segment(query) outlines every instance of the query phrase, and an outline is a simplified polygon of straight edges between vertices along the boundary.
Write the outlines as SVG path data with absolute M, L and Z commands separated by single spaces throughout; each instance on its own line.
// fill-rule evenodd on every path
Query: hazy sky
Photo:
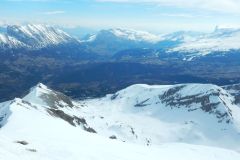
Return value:
M 236 27 L 240 26 L 240 0 L 0 0 L 0 23 L 41 23 L 56 24 L 68 26 L 79 26 L 99 29 L 104 28 L 118 27 L 129 28 L 153 31 L 164 32 L 180 30 L 199 30 L 208 31 L 213 30 L 216 25 L 225 26 L 231 26 Z

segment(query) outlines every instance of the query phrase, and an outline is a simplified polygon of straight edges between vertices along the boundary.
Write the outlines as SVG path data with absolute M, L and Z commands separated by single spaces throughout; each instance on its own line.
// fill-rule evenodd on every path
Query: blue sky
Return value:
M 97 29 L 117 27 L 129 28 L 152 31 L 155 32 L 168 32 L 180 30 L 189 30 L 208 31 L 213 30 L 216 25 L 225 26 L 236 27 L 240 26 L 240 0 L 0 0 L 0 23 L 43 23 L 61 25 L 72 27 L 79 26 Z

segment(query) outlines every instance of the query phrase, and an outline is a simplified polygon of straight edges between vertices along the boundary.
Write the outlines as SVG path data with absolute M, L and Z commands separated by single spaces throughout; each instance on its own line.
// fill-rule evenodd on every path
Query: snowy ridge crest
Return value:
M 29 94 L 28 94 L 22 99 L 29 102 L 40 105 L 47 106 L 54 108 L 65 107 L 73 107 L 73 104 L 71 99 L 65 95 L 59 92 L 54 91 L 48 88 L 48 87 L 41 83 L 38 84 L 30 90 Z

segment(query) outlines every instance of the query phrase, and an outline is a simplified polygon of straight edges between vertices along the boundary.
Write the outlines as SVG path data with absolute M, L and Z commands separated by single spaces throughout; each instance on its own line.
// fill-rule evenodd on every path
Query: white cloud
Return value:
M 53 0 L 8 0 L 6 1 L 15 2 L 44 2 L 55 1 Z
M 143 3 L 156 4 L 162 6 L 170 6 L 184 8 L 199 9 L 203 9 L 212 11 L 216 11 L 232 13 L 240 13 L 240 0 L 95 0 L 98 2 L 106 2 L 125 3 Z
M 60 10 L 56 11 L 52 11 L 42 12 L 42 14 L 46 15 L 50 15 L 63 14 L 65 13 L 65 11 L 61 11 Z

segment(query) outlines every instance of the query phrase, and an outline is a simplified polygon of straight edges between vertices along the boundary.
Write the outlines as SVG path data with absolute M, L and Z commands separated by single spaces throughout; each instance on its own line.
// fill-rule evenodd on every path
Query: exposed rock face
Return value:
M 135 85 L 131 86 L 112 95 L 111 94 L 110 100 L 116 103 L 123 104 L 127 106 L 131 105 L 137 108 L 153 108 L 158 109 L 169 108 L 175 110 L 180 109 L 189 112 L 201 112 L 204 114 L 208 114 L 212 117 L 215 117 L 215 120 L 219 123 L 232 123 L 233 121 L 232 107 L 235 108 L 235 103 L 238 103 L 238 96 L 235 96 L 235 101 L 232 95 L 222 88 L 214 85 L 206 84 L 181 84 L 183 85 L 163 86 Z M 235 90 L 237 87 L 235 85 Z M 177 116 L 181 117 L 182 115 Z
M 222 122 L 224 121 L 229 124 L 232 118 L 231 115 L 231 111 L 228 107 L 226 103 L 220 96 L 224 96 L 228 97 L 229 95 L 225 93 L 221 92 L 221 88 L 215 89 L 210 89 L 203 93 L 200 93 L 192 95 L 187 95 L 181 94 L 181 90 L 187 85 L 181 85 L 183 86 L 179 86 L 172 88 L 171 88 L 166 91 L 161 95 L 159 95 L 159 99 L 160 99 L 162 103 L 166 104 L 166 106 L 170 106 L 172 108 L 178 107 L 176 108 L 186 107 L 189 112 L 201 109 L 201 110 L 210 114 L 214 114 L 219 119 L 218 122 Z M 226 111 L 222 112 L 223 111 L 219 110 L 219 105 L 223 105 L 226 109 Z M 215 102 L 210 99 L 213 97 L 218 99 L 219 100 Z
M 78 106 L 73 104 L 74 103 L 70 98 L 63 94 L 59 92 L 54 91 L 50 89 L 46 86 L 40 83 L 39 84 L 32 88 L 28 94 L 22 99 L 17 98 L 12 101 L 3 103 L 0 104 L 0 128 L 4 125 L 11 113 L 10 109 L 11 107 L 24 108 L 28 110 L 33 110 L 41 112 L 53 118 L 58 118 L 65 121 L 71 125 L 75 127 L 80 127 L 84 130 L 88 132 L 95 133 L 97 133 L 94 129 L 90 127 L 84 117 L 78 116 L 80 115 L 75 115 L 75 110 L 77 110 L 80 108 Z
M 33 102 L 34 103 L 40 104 L 48 106 L 52 108 L 59 108 L 68 107 L 72 108 L 74 106 L 72 102 L 71 98 L 70 98 L 63 94 L 59 92 L 54 91 L 48 88 L 44 85 L 40 83 L 37 86 L 33 87 L 28 95 L 23 98 L 24 100 Z
M 65 111 L 49 108 L 51 109 L 47 109 L 48 113 L 51 115 L 62 119 L 69 123 L 71 125 L 75 127 L 78 125 L 78 126 L 82 126 L 85 131 L 93 133 L 97 133 L 93 128 L 89 127 L 85 119 L 83 118 L 81 118 L 74 116 L 69 115 L 64 112 Z
M 60 107 L 64 107 L 66 105 L 69 107 L 73 107 L 73 104 L 70 98 L 63 94 L 59 92 L 53 91 L 52 93 L 48 94 L 43 94 L 39 97 L 41 98 L 50 106 L 54 108 L 57 108 L 57 106 Z M 63 102 L 65 103 L 62 103 Z
M 234 100 L 235 104 L 236 104 L 240 105 L 240 84 L 236 84 L 232 85 L 224 86 L 222 87 L 227 90 L 229 93 L 235 97 L 235 102 Z

